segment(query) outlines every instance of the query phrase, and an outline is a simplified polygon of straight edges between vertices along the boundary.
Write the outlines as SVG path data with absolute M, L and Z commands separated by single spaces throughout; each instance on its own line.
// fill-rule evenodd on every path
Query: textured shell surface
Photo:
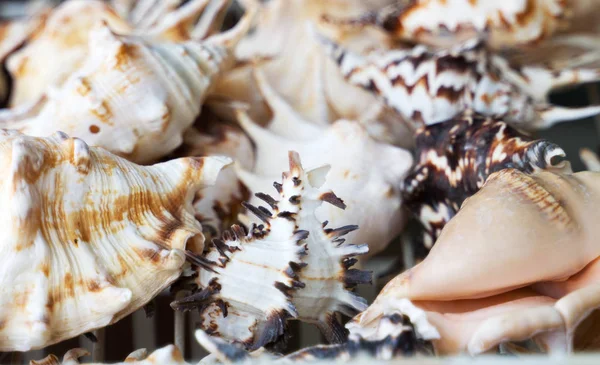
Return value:
M 547 94 L 555 88 L 595 81 L 600 78 L 598 69 L 573 68 L 555 70 L 541 66 L 525 66 L 519 69 L 511 67 L 506 59 L 489 52 L 480 39 L 472 39 L 450 49 L 434 50 L 421 45 L 408 50 L 395 50 L 371 52 L 365 56 L 349 51 L 330 40 L 317 35 L 322 41 L 326 50 L 337 63 L 345 77 L 352 83 L 381 96 L 383 100 L 407 121 L 418 127 L 442 122 L 451 119 L 468 108 L 482 114 L 503 118 L 508 122 L 527 129 L 537 129 L 546 128 L 558 122 L 576 120 L 600 113 L 600 105 L 577 108 L 567 108 L 549 104 Z
M 214 239 L 211 248 L 205 258 L 211 263 L 200 267 L 196 282 L 201 291 L 174 304 L 175 308 L 187 308 L 200 306 L 203 320 L 201 328 L 209 333 L 233 342 L 240 342 L 249 349 L 254 350 L 279 339 L 285 333 L 285 319 L 293 318 L 317 324 L 330 342 L 343 342 L 345 338 L 344 330 L 334 317 L 337 312 L 352 316 L 366 308 L 366 301 L 348 290 L 358 284 L 370 282 L 371 273 L 349 268 L 356 262 L 355 256 L 365 253 L 368 249 L 366 245 L 347 244 L 342 237 L 359 227 L 351 226 L 328 229 L 315 217 L 315 210 L 323 201 L 343 209 L 344 203 L 330 191 L 316 188 L 323 184 L 325 168 L 304 172 L 297 153 L 290 151 L 290 171 L 283 174 L 283 182 L 273 184 L 280 195 L 279 200 L 261 192 L 256 195 L 270 207 L 245 206 L 267 226 L 254 226 L 246 236 L 240 227 L 234 226 L 233 235 L 228 232 L 222 239 Z
M 414 0 L 412 1 L 402 1 L 353 19 L 328 19 L 334 23 L 344 23 L 357 26 L 374 25 L 400 39 L 438 45 L 449 45 L 462 39 L 486 32 L 489 38 L 487 42 L 495 48 L 502 48 L 540 41 L 567 27 L 572 16 L 571 1 L 557 0 L 510 0 L 506 1 L 484 0 Z
M 237 218 L 242 209 L 241 203 L 249 199 L 249 191 L 238 178 L 234 168 L 230 165 L 224 168 L 220 174 L 215 185 L 204 189 L 196 195 L 193 204 L 197 219 L 201 222 L 207 240 L 220 237 L 224 231 L 237 222 Z M 176 156 L 208 156 L 219 155 L 231 157 L 243 169 L 252 169 L 254 165 L 254 153 L 251 140 L 239 128 L 203 119 L 202 124 L 202 130 L 191 128 L 185 132 L 183 147 L 176 152 Z M 203 111 L 202 120 L 207 113 Z
M 102 149 L 88 147 L 82 140 L 69 138 L 61 132 L 46 139 L 26 136 L 14 131 L 3 131 L 0 138 L 1 162 L 6 173 L 2 198 L 5 208 L 0 219 L 2 229 L 1 248 L 6 259 L 0 272 L 3 281 L 0 320 L 3 324 L 0 334 L 0 350 L 5 351 L 25 351 L 46 346 L 110 324 L 141 307 L 178 277 L 185 261 L 184 249 L 189 239 L 201 246 L 203 239 L 200 224 L 195 220 L 191 204 L 194 194 L 204 186 L 214 183 L 218 173 L 230 160 L 224 157 L 178 159 L 166 163 L 142 167 L 115 156 Z
M 183 131 L 192 125 L 199 112 L 204 97 L 213 80 L 224 68 L 228 67 L 231 56 L 228 36 L 240 36 L 251 19 L 245 18 L 228 35 L 220 34 L 201 42 L 191 41 L 181 43 L 159 42 L 138 37 L 117 35 L 106 25 L 100 25 L 90 33 L 89 53 L 82 67 L 68 78 L 63 85 L 46 93 L 45 100 L 35 116 L 3 115 L 4 126 L 17 129 L 29 135 L 42 136 L 60 130 L 83 139 L 90 145 L 99 146 L 136 162 L 152 162 L 171 152 L 181 144 Z
M 527 173 L 531 173 L 543 170 L 567 173 L 572 172 L 564 150 L 557 145 L 546 140 L 538 140 L 513 128 L 502 120 L 466 112 L 453 120 L 420 128 L 416 133 L 416 148 L 417 162 L 412 171 L 403 182 L 403 200 L 405 205 L 420 221 L 424 231 L 423 244 L 429 250 L 445 225 L 456 213 L 466 198 L 476 193 L 491 174 L 506 168 L 515 168 Z
M 127 364 L 142 365 L 189 365 L 184 359 L 180 350 L 175 345 L 168 345 L 158 349 L 149 354 L 146 349 L 140 349 L 133 352 L 122 362 L 114 363 L 114 365 L 123 365 Z M 30 365 L 81 365 L 79 358 L 90 354 L 87 350 L 80 348 L 76 348 L 66 352 L 61 363 L 55 355 L 51 354 L 44 359 L 30 362 Z M 103 365 L 99 363 L 86 363 L 86 365 Z
M 33 38 L 21 49 L 11 55 L 7 61 L 7 68 L 13 79 L 13 89 L 10 102 L 12 106 L 22 105 L 36 101 L 43 95 L 49 85 L 61 85 L 70 75 L 82 65 L 88 52 L 88 42 L 89 34 L 97 23 L 101 21 L 106 21 L 116 30 L 126 33 L 130 30 L 129 26 L 116 15 L 106 2 L 91 0 L 69 0 L 52 10 L 42 26 L 36 32 Z
M 464 344 L 471 353 L 479 353 L 507 339 L 524 340 L 541 331 L 550 331 L 545 343 L 557 341 L 568 351 L 573 348 L 573 337 L 578 327 L 593 310 L 600 307 L 600 289 L 598 285 L 600 247 L 597 238 L 598 202 L 600 198 L 600 176 L 593 172 L 566 174 L 543 171 L 529 174 L 513 169 L 507 169 L 492 174 L 479 192 L 467 199 L 457 214 L 444 228 L 434 247 L 424 261 L 400 275 L 387 284 L 371 307 L 354 319 L 354 325 L 366 326 L 381 315 L 382 309 L 399 299 L 410 299 L 433 313 L 462 312 L 467 317 L 490 320 L 473 329 Z
M 334 227 L 358 224 L 362 229 L 348 234 L 347 240 L 357 243 L 368 243 L 370 256 L 384 249 L 389 242 L 398 235 L 403 225 L 405 216 L 402 210 L 399 184 L 409 171 L 413 160 L 409 152 L 403 149 L 375 141 L 359 123 L 345 120 L 340 120 L 323 130 L 315 127 L 298 116 L 286 118 L 276 117 L 267 129 L 261 127 L 248 118 L 245 113 L 239 112 L 239 122 L 256 144 L 256 161 L 253 173 L 240 170 L 238 175 L 251 192 L 266 191 L 279 172 L 285 169 L 288 162 L 284 155 L 272 151 L 284 151 L 289 149 L 298 151 L 303 158 L 305 166 L 314 167 L 329 164 L 331 168 L 327 175 L 323 188 L 332 190 L 346 203 L 347 209 L 342 212 L 338 208 L 328 205 L 321 206 L 317 211 L 317 218 L 321 221 L 327 220 Z

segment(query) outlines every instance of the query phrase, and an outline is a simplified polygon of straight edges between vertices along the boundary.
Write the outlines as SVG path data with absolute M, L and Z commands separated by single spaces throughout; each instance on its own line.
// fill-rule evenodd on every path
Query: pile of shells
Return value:
M 600 301 L 600 159 L 589 149 L 580 154 L 589 171 L 574 172 L 563 147 L 537 135 L 540 130 L 600 115 L 600 105 L 565 107 L 549 101 L 554 90 L 600 81 L 599 1 L 591 0 L 268 0 L 68 0 L 58 3 L 38 0 L 26 6 L 23 16 L 4 20 L 0 34 L 0 103 L 0 167 L 5 168 L 0 198 L 6 204 L 0 215 L 0 288 L 0 352 L 23 352 L 43 348 L 106 327 L 147 305 L 157 294 L 170 295 L 173 313 L 197 311 L 196 341 L 210 353 L 200 364 L 270 361 L 284 363 L 328 360 L 420 358 L 459 354 L 569 353 L 600 350 L 600 331 L 595 320 Z M 373 274 L 363 268 L 389 245 L 401 245 L 409 235 L 417 266 L 397 268 L 390 280 L 371 303 L 355 290 L 373 283 Z M 130 353 L 125 364 L 188 364 L 182 351 L 170 344 L 149 354 L 144 348 Z M 315 325 L 325 343 L 301 349 L 290 347 L 293 320 Z M 78 364 L 88 351 L 77 347 L 60 358 L 52 354 L 31 364 Z

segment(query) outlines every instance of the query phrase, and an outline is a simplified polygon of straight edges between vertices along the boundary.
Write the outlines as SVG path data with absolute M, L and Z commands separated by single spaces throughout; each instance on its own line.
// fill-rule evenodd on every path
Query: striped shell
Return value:
M 0 271 L 3 295 L 0 301 L 0 351 L 26 351 L 46 346 L 113 323 L 144 305 L 179 276 L 185 261 L 184 249 L 189 239 L 202 246 L 203 238 L 200 224 L 195 220 L 191 204 L 194 194 L 205 185 L 214 183 L 221 168 L 231 160 L 221 157 L 180 159 L 147 167 L 139 166 L 97 148 L 89 147 L 81 140 L 58 133 L 48 138 L 29 137 L 14 131 L 3 131 L 0 139 L 5 175 L 3 193 L 0 198 L 4 201 L 0 224 L 4 227 L 0 246 L 6 259 Z
M 343 19 L 327 17 L 327 21 L 356 26 L 375 25 L 397 38 L 415 42 L 433 44 L 438 46 L 451 44 L 467 37 L 472 37 L 485 32 L 489 32 L 489 44 L 497 48 L 502 48 L 536 42 L 552 35 L 568 26 L 572 15 L 571 3 L 578 1 L 552 0 L 507 0 L 503 1 L 491 0 L 410 0 L 397 3 L 355 18 Z M 588 5 L 590 1 L 582 1 Z
M 574 120 L 600 114 L 600 106 L 568 108 L 551 105 L 547 100 L 547 94 L 555 88 L 600 80 L 599 69 L 568 69 L 554 70 L 539 66 L 512 68 L 504 58 L 488 53 L 481 41 L 474 39 L 447 50 L 431 50 L 424 46 L 417 46 L 409 50 L 392 50 L 384 52 L 374 52 L 364 56 L 349 51 L 330 41 L 319 36 L 331 57 L 336 61 L 347 80 L 379 96 L 405 120 L 417 127 L 439 123 L 453 118 L 467 108 L 482 114 L 498 117 L 526 129 L 539 129 L 549 127 L 557 122 Z
M 300 152 L 306 166 L 319 166 L 325 163 L 331 166 L 323 188 L 335 191 L 338 196 L 346 202 L 347 208 L 342 215 L 336 207 L 325 205 L 316 211 L 319 221 L 328 221 L 334 227 L 358 224 L 362 229 L 348 234 L 348 241 L 369 244 L 369 255 L 376 254 L 385 248 L 390 241 L 398 235 L 403 226 L 405 216 L 401 208 L 401 200 L 399 184 L 406 176 L 413 162 L 412 156 L 406 150 L 375 141 L 369 134 L 366 127 L 352 121 L 340 120 L 323 129 L 305 120 L 280 99 L 269 99 L 276 102 L 271 105 L 273 109 L 273 117 L 267 129 L 256 124 L 243 112 L 238 112 L 238 121 L 256 145 L 256 158 L 255 167 L 252 172 L 239 169 L 238 175 L 252 193 L 266 191 L 280 172 L 285 169 L 288 162 L 284 154 L 272 152 L 290 149 Z
M 545 170 L 566 173 L 571 172 L 570 163 L 561 160 L 567 157 L 565 151 L 555 144 L 545 140 L 537 140 L 513 128 L 501 120 L 467 112 L 450 121 L 420 128 L 416 133 L 416 153 L 418 160 L 412 171 L 403 182 L 403 200 L 406 206 L 420 221 L 424 230 L 424 245 L 429 250 L 445 225 L 456 213 L 465 199 L 474 194 L 480 189 L 489 175 L 505 168 L 514 168 L 529 173 Z
M 426 312 L 426 318 L 442 335 L 434 345 L 440 354 L 467 351 L 473 354 L 487 351 L 506 341 L 520 341 L 535 337 L 547 351 L 569 351 L 579 344 L 573 340 L 579 327 L 585 327 L 585 320 L 594 310 L 600 308 L 600 289 L 597 283 L 600 272 L 600 248 L 597 222 L 600 217 L 600 174 L 591 172 L 561 174 L 543 171 L 527 174 L 514 169 L 506 169 L 491 175 L 479 192 L 467 199 L 455 217 L 444 228 L 436 244 L 423 262 L 389 282 L 371 306 L 348 325 L 349 329 L 370 327 L 390 308 L 402 311 L 397 304 L 399 300 L 408 299 L 417 307 Z M 592 342 L 598 339 L 597 333 L 589 332 L 586 341 Z
M 246 205 L 249 210 L 263 221 L 264 225 L 253 226 L 248 234 L 240 227 L 234 226 L 231 233 L 225 234 L 222 240 L 214 239 L 208 253 L 203 258 L 208 262 L 199 268 L 196 284 L 201 290 L 197 293 L 172 305 L 177 309 L 200 308 L 202 318 L 201 329 L 210 334 L 232 342 L 238 342 L 248 349 L 254 350 L 274 341 L 282 340 L 285 333 L 287 319 L 297 319 L 317 324 L 331 342 L 342 342 L 346 335 L 334 316 L 337 312 L 353 315 L 365 309 L 367 302 L 346 289 L 370 281 L 370 273 L 349 268 L 357 261 L 352 257 L 367 252 L 366 245 L 358 246 L 345 243 L 342 236 L 358 227 L 354 226 L 328 229 L 315 218 L 315 211 L 324 201 L 338 207 L 344 208 L 343 202 L 331 192 L 313 187 L 323 184 L 325 172 L 322 168 L 305 173 L 301 166 L 298 154 L 290 152 L 290 171 L 283 174 L 283 184 L 274 184 L 281 198 L 276 199 L 266 194 L 257 194 L 271 209 Z
M 46 94 L 46 98 L 33 116 L 15 116 L 13 112 L 2 116 L 4 126 L 17 129 L 29 135 L 40 136 L 60 130 L 81 138 L 91 145 L 98 146 L 136 162 L 153 162 L 171 152 L 181 144 L 183 131 L 191 125 L 199 114 L 203 99 L 214 78 L 230 63 L 229 45 L 220 43 L 225 39 L 227 44 L 231 39 L 219 35 L 204 42 L 164 43 L 144 40 L 138 37 L 118 36 L 105 25 L 93 30 L 90 36 L 89 54 L 83 66 L 69 77 L 61 87 Z M 241 30 L 234 28 L 229 35 L 236 34 Z M 246 19 L 237 25 L 242 26 L 251 19 Z

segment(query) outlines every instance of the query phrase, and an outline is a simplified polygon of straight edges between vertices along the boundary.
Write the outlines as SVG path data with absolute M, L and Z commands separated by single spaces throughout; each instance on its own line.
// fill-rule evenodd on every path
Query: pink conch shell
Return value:
M 420 45 L 409 50 L 393 50 L 382 52 L 374 52 L 364 56 L 349 51 L 329 40 L 316 35 L 322 39 L 325 49 L 338 64 L 343 74 L 350 82 L 378 95 L 403 118 L 417 126 L 435 124 L 451 119 L 468 108 L 481 114 L 502 118 L 511 123 L 526 129 L 536 129 L 547 128 L 558 122 L 575 120 L 600 114 L 600 106 L 568 108 L 551 105 L 547 99 L 548 94 L 556 88 L 600 80 L 600 69 L 567 69 L 555 70 L 540 66 L 525 67 L 518 69 L 511 67 L 505 59 L 487 51 L 480 40 L 474 39 L 453 48 L 435 51 Z
M 600 286 L 598 282 L 600 247 L 597 240 L 600 196 L 600 174 L 591 172 L 563 174 L 540 172 L 529 175 L 510 168 L 491 175 L 479 192 L 466 200 L 456 216 L 447 224 L 430 254 L 425 260 L 388 283 L 370 308 L 355 318 L 352 326 L 365 327 L 381 316 L 382 310 L 398 299 L 409 299 L 419 307 L 434 313 L 447 313 L 455 305 L 464 305 L 487 311 L 493 309 L 485 300 L 496 301 L 503 313 L 500 319 L 481 314 L 486 320 L 462 340 L 463 345 L 452 347 L 449 352 L 467 350 L 477 354 L 507 340 L 522 340 L 544 331 L 549 332 L 543 343 L 553 343 L 548 350 L 572 350 L 574 335 L 580 323 L 595 309 L 600 308 Z M 528 287 L 527 302 L 515 307 L 511 296 L 524 296 L 516 289 Z M 445 345 L 458 340 L 463 334 L 449 331 L 445 339 L 442 335 Z M 465 318 L 480 315 L 468 309 L 461 309 Z
M 114 153 L 140 163 L 153 162 L 171 152 L 181 144 L 183 131 L 191 126 L 198 115 L 205 95 L 216 77 L 231 64 L 231 48 L 247 30 L 254 12 L 250 10 L 237 25 L 227 33 L 218 34 L 202 42 L 192 41 L 177 43 L 146 40 L 139 37 L 117 35 L 105 25 L 97 27 L 90 33 L 89 52 L 85 62 L 78 71 L 70 75 L 61 87 L 49 90 L 41 104 L 35 106 L 41 110 L 32 116 L 24 116 L 9 112 L 1 118 L 5 121 L 3 125 L 37 137 L 60 130 L 81 138 L 91 145 L 103 147 Z
M 3 130 L 0 139 L 0 148 L 5 172 L 3 202 L 4 209 L 1 218 L 3 255 L 6 259 L 0 272 L 3 294 L 0 300 L 0 351 L 26 351 L 47 346 L 115 322 L 144 305 L 179 276 L 186 258 L 184 250 L 189 239 L 198 246 L 202 246 L 204 238 L 199 223 L 195 220 L 191 204 L 194 194 L 203 187 L 214 183 L 221 168 L 232 160 L 223 157 L 185 158 L 145 167 L 136 165 L 99 148 L 88 147 L 82 140 L 70 137 L 60 132 L 48 138 L 29 137 L 14 131 Z
M 407 174 L 413 162 L 412 156 L 405 150 L 375 141 L 368 134 L 364 127 L 356 122 L 341 120 L 324 129 L 319 128 L 302 120 L 299 116 L 283 118 L 278 114 L 269 127 L 278 132 L 263 128 L 254 123 L 244 112 L 239 112 L 239 122 L 256 144 L 256 161 L 254 171 L 250 172 L 238 169 L 240 178 L 252 192 L 265 191 L 287 163 L 286 154 L 273 151 L 296 150 L 303 156 L 305 166 L 315 167 L 325 163 L 331 166 L 323 187 L 334 191 L 348 205 L 343 215 L 337 208 L 326 205 L 317 210 L 317 218 L 322 221 L 328 220 L 333 227 L 357 224 L 362 228 L 348 235 L 348 240 L 357 243 L 368 243 L 370 256 L 384 249 L 389 242 L 400 233 L 405 218 L 401 205 L 399 183 Z

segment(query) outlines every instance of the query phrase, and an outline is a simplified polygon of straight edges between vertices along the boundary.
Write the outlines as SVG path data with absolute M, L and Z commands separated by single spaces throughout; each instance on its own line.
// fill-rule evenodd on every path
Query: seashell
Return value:
M 284 336 L 286 320 L 292 318 L 314 323 L 322 330 L 328 341 L 342 343 L 346 334 L 334 315 L 339 312 L 352 316 L 366 308 L 366 301 L 346 289 L 371 281 L 371 273 L 349 268 L 356 262 L 355 256 L 367 252 L 367 245 L 346 244 L 342 237 L 359 227 L 347 226 L 331 229 L 324 229 L 328 222 L 322 223 L 315 217 L 315 210 L 324 201 L 342 209 L 346 206 L 333 192 L 315 187 L 324 183 L 325 168 L 320 168 L 304 173 L 297 153 L 289 152 L 290 171 L 283 174 L 283 182 L 274 184 L 281 197 L 277 199 L 262 193 L 255 194 L 272 208 L 245 206 L 263 221 L 266 226 L 253 226 L 247 235 L 238 225 L 233 227 L 231 232 L 224 235 L 223 240 L 215 239 L 205 257 L 210 263 L 200 268 L 196 282 L 198 287 L 203 289 L 189 297 L 173 303 L 175 309 L 200 308 L 202 318 L 201 329 L 231 342 L 239 342 L 248 349 L 255 350 Z
M 233 166 L 226 166 L 219 175 L 214 187 L 208 187 L 197 193 L 193 203 L 197 219 L 201 222 L 204 234 L 209 242 L 213 238 L 218 238 L 230 227 L 237 222 L 237 218 L 242 209 L 241 203 L 248 200 L 250 193 L 238 178 Z M 254 153 L 251 140 L 238 128 L 208 120 L 202 120 L 203 131 L 191 128 L 185 132 L 183 145 L 174 155 L 179 156 L 214 156 L 218 155 L 230 157 L 241 167 L 245 169 L 251 169 L 254 164 Z M 203 112 L 203 118 L 209 113 Z
M 268 128 L 286 134 L 282 135 L 263 128 L 254 123 L 244 112 L 239 112 L 239 121 L 256 145 L 256 161 L 253 173 L 239 169 L 238 175 L 251 192 L 265 191 L 279 172 L 285 168 L 287 162 L 285 155 L 272 152 L 288 149 L 298 151 L 303 157 L 306 166 L 317 166 L 327 163 L 332 167 L 322 188 L 334 191 L 348 206 L 343 215 L 334 207 L 324 205 L 317 212 L 317 218 L 321 221 L 328 220 L 333 227 L 360 224 L 361 230 L 349 233 L 347 239 L 352 242 L 368 243 L 370 256 L 384 249 L 390 241 L 400 233 L 405 219 L 404 213 L 401 209 L 401 200 L 399 184 L 406 176 L 412 164 L 412 157 L 406 150 L 375 141 L 368 134 L 364 127 L 355 122 L 339 120 L 324 130 L 314 127 L 297 116 L 293 119 L 286 119 L 277 115 Z
M 426 339 L 421 338 L 408 317 L 398 314 L 393 314 L 382 318 L 377 328 L 377 339 L 371 340 L 365 340 L 361 335 L 353 335 L 346 343 L 333 345 L 318 345 L 302 349 L 288 355 L 278 358 L 274 355 L 263 352 L 255 352 L 249 353 L 241 347 L 235 344 L 229 344 L 221 339 L 210 336 L 200 330 L 196 331 L 196 340 L 212 354 L 201 360 L 200 364 L 207 364 L 222 363 L 227 364 L 263 360 L 278 364 L 321 361 L 323 360 L 348 361 L 355 358 L 366 358 L 376 360 L 386 360 L 432 354 L 431 342 Z
M 467 108 L 482 114 L 498 117 L 526 129 L 540 129 L 549 127 L 558 122 L 576 120 L 600 113 L 600 106 L 568 108 L 551 105 L 547 100 L 547 94 L 555 88 L 595 81 L 600 78 L 599 69 L 570 69 L 554 70 L 539 66 L 527 66 L 518 70 L 511 67 L 504 58 L 489 53 L 478 39 L 470 40 L 452 49 L 435 51 L 420 45 L 409 50 L 392 50 L 384 52 L 374 52 L 364 56 L 348 51 L 330 40 L 322 38 L 325 49 L 338 64 L 343 74 L 350 83 L 360 86 L 383 98 L 398 114 L 418 127 L 439 123 L 453 118 Z
M 372 25 L 384 30 L 398 39 L 441 46 L 453 45 L 458 41 L 486 32 L 489 38 L 488 43 L 495 48 L 504 48 L 517 45 L 537 42 L 567 28 L 572 18 L 572 7 L 576 1 L 549 0 L 512 0 L 500 2 L 492 0 L 458 0 L 454 1 L 435 0 L 431 1 L 419 1 L 399 2 L 372 12 L 368 12 L 359 17 L 344 19 L 326 17 L 327 21 L 336 24 L 344 24 L 357 27 Z
M 381 316 L 385 308 L 394 305 L 394 301 L 408 299 L 427 312 L 427 319 L 442 332 L 449 318 L 436 319 L 436 314 L 459 313 L 454 324 L 462 320 L 483 321 L 473 328 L 473 321 L 466 333 L 447 331 L 437 346 L 447 352 L 466 350 L 473 354 L 486 351 L 504 341 L 527 339 L 543 331 L 550 335 L 542 342 L 551 350 L 556 349 L 571 350 L 576 329 L 593 310 L 600 307 L 600 290 L 597 283 L 600 249 L 597 238 L 597 223 L 600 213 L 596 208 L 600 199 L 600 174 L 591 172 L 561 174 L 542 171 L 530 175 L 514 169 L 506 169 L 491 175 L 479 192 L 467 199 L 455 217 L 444 228 L 434 247 L 424 261 L 394 279 L 384 288 L 371 307 L 355 318 L 349 327 L 368 327 Z
M 545 170 L 566 173 L 572 172 L 569 161 L 564 161 L 566 154 L 558 145 L 545 140 L 536 140 L 529 136 L 520 132 L 501 120 L 467 112 L 452 120 L 420 128 L 416 133 L 416 155 L 419 160 L 403 183 L 403 200 L 405 205 L 421 222 L 424 232 L 423 243 L 429 250 L 445 225 L 456 213 L 465 199 L 477 192 L 491 173 L 507 168 L 514 168 L 529 173 Z
M 230 48 L 247 30 L 254 12 L 250 9 L 238 25 L 227 33 L 217 35 L 203 42 L 166 43 L 143 40 L 139 37 L 120 36 L 114 33 L 104 24 L 91 32 L 89 44 L 89 54 L 83 66 L 69 77 L 61 87 L 46 94 L 46 99 L 36 115 L 23 117 L 9 114 L 4 117 L 4 126 L 19 130 L 29 135 L 38 136 L 61 130 L 81 138 L 91 145 L 99 146 L 135 162 L 144 163 L 155 161 L 171 152 L 181 144 L 183 131 L 191 126 L 198 114 L 207 91 L 216 76 L 230 64 L 231 55 Z
M 48 138 L 37 138 L 23 135 L 15 131 L 3 130 L 0 145 L 6 173 L 3 215 L 1 219 L 4 233 L 2 241 L 6 259 L 2 271 L 4 293 L 0 305 L 0 351 L 25 351 L 44 347 L 113 323 L 144 305 L 179 276 L 185 261 L 184 249 L 188 240 L 201 247 L 203 240 L 200 224 L 194 219 L 191 205 L 194 194 L 204 186 L 215 182 L 218 172 L 231 161 L 224 157 L 186 158 L 146 167 L 139 166 L 113 155 L 102 149 L 89 147 L 80 139 L 72 139 L 60 132 Z
M 159 364 L 172 365 L 189 365 L 184 359 L 179 349 L 173 345 L 168 345 L 158 349 L 148 355 L 147 349 L 140 349 L 135 351 L 128 355 L 124 362 L 116 363 L 113 365 L 155 365 Z M 80 348 L 76 348 L 66 352 L 61 363 L 55 355 L 51 354 L 41 360 L 35 361 L 31 361 L 29 365 L 79 365 L 80 363 L 77 359 L 90 354 L 87 350 Z M 85 363 L 89 365 L 94 365 L 91 363 Z
M 335 64 L 325 55 L 321 46 L 308 30 L 311 25 L 318 26 L 317 22 L 323 12 L 337 13 L 350 12 L 360 13 L 361 9 L 374 6 L 366 2 L 351 1 L 275 0 L 263 4 L 259 21 L 254 32 L 242 40 L 236 49 L 236 55 L 241 62 L 235 69 L 225 74 L 218 82 L 211 94 L 218 99 L 231 99 L 249 104 L 248 114 L 261 125 L 267 124 L 270 118 L 267 96 L 263 92 L 266 84 L 300 115 L 307 120 L 319 125 L 329 124 L 339 119 L 359 120 L 366 125 L 373 138 L 403 146 L 411 146 L 411 133 L 383 103 L 369 93 L 348 83 L 343 77 Z M 384 38 L 371 32 L 347 34 L 331 29 L 319 29 L 353 49 L 361 50 L 384 47 L 389 47 Z
M 588 171 L 599 172 L 600 172 L 600 159 L 597 154 L 590 150 L 585 148 L 580 150 L 580 157 L 582 161 L 583 161 Z

